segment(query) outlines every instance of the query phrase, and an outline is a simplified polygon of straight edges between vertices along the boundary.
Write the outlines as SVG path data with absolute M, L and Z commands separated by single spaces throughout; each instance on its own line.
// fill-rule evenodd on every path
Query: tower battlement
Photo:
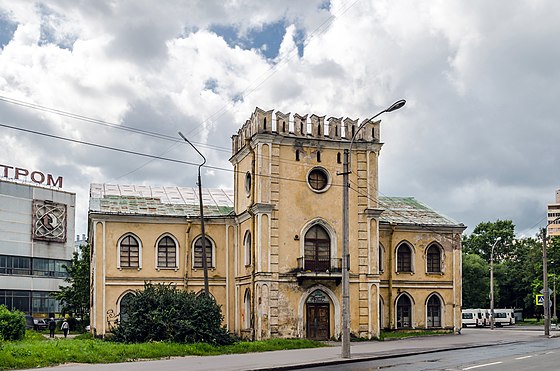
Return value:
M 380 121 L 373 121 L 369 118 L 364 120 L 360 123 L 359 119 L 330 117 L 325 120 L 326 116 L 319 116 L 315 114 L 305 115 L 287 113 L 271 110 L 265 111 L 257 107 L 251 116 L 232 138 L 232 153 L 234 154 L 244 147 L 247 140 L 258 134 L 264 134 L 277 135 L 289 137 L 310 139 L 342 141 L 350 141 L 360 125 L 364 124 L 364 128 L 357 133 L 354 141 L 358 141 L 379 142 L 379 135 Z

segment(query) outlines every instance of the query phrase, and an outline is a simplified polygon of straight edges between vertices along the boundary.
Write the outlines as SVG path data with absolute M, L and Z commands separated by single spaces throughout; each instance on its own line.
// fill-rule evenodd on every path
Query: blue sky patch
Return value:
M 4 14 L 0 12 L 0 48 L 2 48 L 6 45 L 12 40 L 14 33 L 17 28 L 17 23 L 13 22 Z
M 210 26 L 210 30 L 223 38 L 230 47 L 238 46 L 239 47 L 246 50 L 253 49 L 258 49 L 267 59 L 272 59 L 278 56 L 280 45 L 285 34 L 285 28 L 286 26 L 283 20 L 277 22 L 264 25 L 262 28 L 255 28 L 250 30 L 247 35 L 242 37 L 240 36 L 238 27 L 219 25 Z

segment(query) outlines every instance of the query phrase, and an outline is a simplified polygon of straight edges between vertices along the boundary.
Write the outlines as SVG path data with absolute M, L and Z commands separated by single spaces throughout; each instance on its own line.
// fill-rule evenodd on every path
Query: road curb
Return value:
M 473 344 L 441 348 L 424 350 L 383 354 L 346 359 L 339 359 L 328 361 L 315 361 L 294 365 L 275 366 L 271 367 L 248 369 L 248 371 L 296 370 L 313 367 L 329 366 L 333 366 L 342 364 L 363 362 L 388 359 L 393 358 L 401 358 L 409 356 L 443 352 L 447 351 L 478 348 L 492 346 L 515 344 L 529 342 L 526 340 L 520 340 L 518 341 L 512 341 L 497 343 Z

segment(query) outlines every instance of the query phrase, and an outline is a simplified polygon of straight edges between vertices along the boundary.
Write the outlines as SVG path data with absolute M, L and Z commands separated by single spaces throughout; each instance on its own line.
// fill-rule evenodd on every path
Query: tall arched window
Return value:
M 120 301 L 119 316 L 120 322 L 127 321 L 128 319 L 130 308 L 130 300 L 133 299 L 134 294 L 130 292 L 129 292 L 122 297 Z
M 397 302 L 397 329 L 404 328 L 410 328 L 412 325 L 411 317 L 412 313 L 412 306 L 410 298 L 406 295 L 401 295 Z
M 202 246 L 203 242 L 202 237 L 200 237 L 194 242 L 193 257 L 193 268 L 203 268 L 202 250 Z M 206 236 L 205 240 L 206 254 L 207 268 L 214 268 L 213 261 L 213 245 L 210 239 L 209 240 Z
M 382 273 L 384 270 L 384 250 L 383 246 L 379 245 L 378 250 L 378 267 L 379 273 Z
M 441 251 L 440 249 L 437 245 L 433 244 L 428 248 L 426 256 L 427 262 L 427 272 L 432 273 L 439 273 L 442 271 L 441 266 Z
M 397 252 L 397 272 L 412 272 L 412 251 L 409 245 L 404 243 L 398 247 Z
M 246 288 L 244 298 L 244 303 L 243 324 L 245 329 L 247 329 L 251 328 L 251 297 L 250 290 Z
M 119 268 L 140 268 L 140 243 L 133 235 L 128 235 L 120 240 L 119 247 Z
M 157 248 L 157 268 L 177 268 L 177 247 L 175 242 L 170 236 L 165 236 L 158 241 Z
M 330 238 L 328 233 L 321 225 L 314 225 L 305 233 L 304 250 L 304 266 L 305 270 L 320 271 L 325 271 L 331 268 L 330 253 Z
M 251 235 L 250 231 L 246 231 L 244 238 L 244 244 L 243 242 L 244 248 L 244 255 L 245 253 L 244 261 L 246 266 L 247 266 L 251 265 L 252 257 L 252 242 Z
M 435 294 L 430 296 L 430 297 L 427 303 L 427 327 L 431 328 L 434 327 L 441 327 L 441 301 L 439 297 Z

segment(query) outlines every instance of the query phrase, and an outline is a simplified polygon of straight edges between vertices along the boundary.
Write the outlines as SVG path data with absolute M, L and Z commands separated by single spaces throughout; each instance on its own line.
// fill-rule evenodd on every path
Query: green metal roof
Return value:
M 136 185 L 91 184 L 90 189 L 89 211 L 93 213 L 128 215 L 172 216 L 195 217 L 200 216 L 198 188 L 168 186 L 160 187 Z M 202 192 L 205 217 L 222 217 L 230 215 L 233 211 L 233 192 L 229 190 L 215 189 L 203 189 Z
M 160 187 L 136 185 L 91 184 L 90 189 L 89 211 L 93 213 L 123 215 L 175 216 L 186 217 L 196 217 L 200 216 L 199 207 L 198 188 L 167 186 Z M 380 222 L 413 225 L 421 225 L 463 227 L 463 225 L 423 204 L 412 197 L 388 197 L 382 196 L 378 199 L 379 209 L 383 210 L 379 218 Z M 213 189 L 202 189 L 205 217 L 225 217 L 233 215 L 233 190 Z
M 384 210 L 379 218 L 380 222 L 415 225 L 447 226 L 452 227 L 464 227 L 464 225 L 440 213 L 411 197 L 392 197 L 380 196 L 378 199 L 379 209 Z

